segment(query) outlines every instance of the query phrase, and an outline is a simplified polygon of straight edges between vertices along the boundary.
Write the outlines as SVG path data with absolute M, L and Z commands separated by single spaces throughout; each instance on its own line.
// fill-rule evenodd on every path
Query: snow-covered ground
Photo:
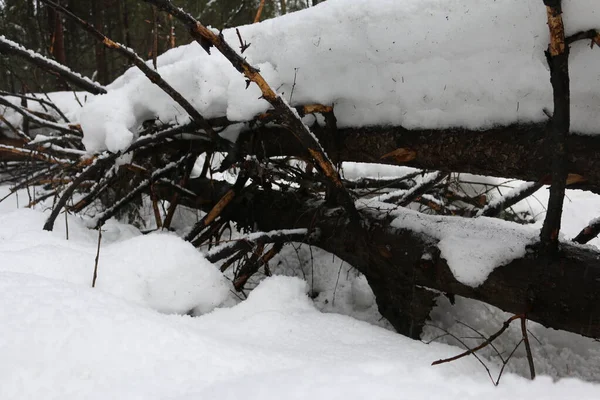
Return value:
M 70 216 L 68 222 L 57 223 L 54 233 L 40 230 L 48 213 L 41 204 L 36 210 L 18 209 L 15 194 L 0 205 L 0 399 L 118 399 L 269 398 L 362 399 L 433 398 L 443 396 L 450 399 L 568 398 L 595 399 L 600 396 L 600 353 L 595 341 L 568 333 L 549 330 L 531 322 L 532 344 L 539 376 L 534 382 L 527 381 L 527 363 L 523 351 L 516 352 L 496 389 L 484 369 L 473 357 L 435 367 L 430 362 L 462 352 L 451 337 L 430 344 L 414 341 L 391 332 L 378 313 L 375 301 L 364 277 L 343 262 L 316 248 L 288 246 L 272 264 L 273 278 L 258 277 L 248 298 L 242 301 L 228 292 L 230 287 L 216 267 L 182 240 L 171 234 L 142 235 L 135 227 L 112 221 L 105 225 L 99 255 L 97 287 L 91 289 L 98 239 L 96 231 L 87 230 L 84 217 Z M 423 337 L 424 342 L 435 338 L 446 328 L 471 344 L 477 342 L 465 324 L 488 335 L 495 332 L 508 315 L 485 304 L 459 298 L 455 307 L 442 298 Z M 496 343 L 501 352 L 509 352 L 519 339 L 519 329 L 515 325 Z M 495 378 L 502 363 L 490 348 L 481 355 Z M 0 198 L 8 192 L 7 186 L 1 186 Z M 600 204 L 596 198 L 583 203 Z M 22 205 L 25 191 L 18 193 Z

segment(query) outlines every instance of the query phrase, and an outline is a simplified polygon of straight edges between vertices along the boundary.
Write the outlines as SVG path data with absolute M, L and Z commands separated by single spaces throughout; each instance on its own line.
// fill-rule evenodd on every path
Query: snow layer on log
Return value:
M 513 260 L 524 257 L 526 253 L 526 247 L 537 240 L 540 231 L 532 227 L 492 218 L 482 217 L 475 219 L 469 219 L 458 217 L 428 215 L 408 209 L 401 208 L 393 212 L 394 219 L 390 226 L 399 229 L 407 229 L 415 232 L 419 232 L 439 240 L 436 244 L 454 276 L 460 283 L 473 287 L 477 287 L 483 283 L 495 268 L 507 264 Z
M 478 128 L 521 122 L 539 122 L 546 118 L 543 109 L 552 109 L 552 93 L 544 52 L 548 44 L 545 8 L 536 0 L 507 0 L 495 2 L 484 0 L 441 1 L 435 0 L 381 0 L 375 3 L 367 0 L 331 0 L 312 8 L 261 23 L 240 28 L 242 39 L 252 45 L 243 54 L 252 64 L 258 66 L 270 85 L 293 104 L 321 103 L 334 105 L 339 127 L 393 124 L 411 128 L 441 128 L 455 126 Z M 194 43 L 171 50 L 158 58 L 158 72 L 177 90 L 194 105 L 205 118 L 226 116 L 231 120 L 247 120 L 268 108 L 255 84 L 246 89 L 245 79 L 217 52 L 209 56 L 198 44 Z M 116 151 L 126 146 L 143 120 L 158 117 L 162 122 L 184 121 L 188 118 L 180 107 L 133 67 L 108 87 L 108 95 L 98 96 L 84 107 L 81 117 L 87 151 L 111 150 Z M 600 61 L 600 54 L 582 42 L 576 44 L 572 55 L 573 131 L 591 132 L 600 124 L 600 79 L 594 66 Z M 565 8 L 568 34 L 584 29 L 594 28 L 600 14 L 600 1 L 566 1 Z M 239 42 L 235 30 L 226 30 L 223 35 L 234 47 Z

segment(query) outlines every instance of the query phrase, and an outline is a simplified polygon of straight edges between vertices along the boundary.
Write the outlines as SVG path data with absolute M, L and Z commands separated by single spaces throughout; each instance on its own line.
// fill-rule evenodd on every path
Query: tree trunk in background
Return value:
M 95 43 L 96 69 L 97 74 L 96 79 L 100 84 L 104 85 L 108 83 L 108 70 L 106 60 L 106 51 L 104 45 L 101 43 Z M 100 3 L 103 0 L 92 0 L 92 10 L 93 24 L 100 32 L 104 32 L 104 11 Z
M 67 65 L 65 46 L 64 28 L 61 15 L 51 8 L 48 8 L 48 24 L 50 35 L 50 53 L 56 61 L 63 65 Z M 62 90 L 69 90 L 68 84 L 62 79 L 58 77 L 58 87 Z M 59 0 L 56 2 L 60 4 Z
M 131 47 L 131 41 L 129 29 L 129 11 L 127 5 L 127 0 L 118 0 L 118 5 L 119 13 L 121 20 L 121 39 L 122 43 L 126 45 L 127 47 Z

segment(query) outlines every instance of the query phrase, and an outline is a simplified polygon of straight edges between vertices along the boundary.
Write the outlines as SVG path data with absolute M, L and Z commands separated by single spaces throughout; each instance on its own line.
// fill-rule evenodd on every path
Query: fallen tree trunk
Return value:
M 362 210 L 361 215 L 365 222 L 362 227 L 350 223 L 342 211 L 324 208 L 322 202 L 309 201 L 297 193 L 260 190 L 251 186 L 235 200 L 224 217 L 247 227 L 256 227 L 263 231 L 303 228 L 319 232 L 309 243 L 332 253 L 351 264 L 365 275 L 376 296 L 380 312 L 400 333 L 417 338 L 438 293 L 454 294 L 482 301 L 511 313 L 526 314 L 527 318 L 546 326 L 596 338 L 600 337 L 600 267 L 597 262 L 600 252 L 562 242 L 557 258 L 550 258 L 542 252 L 533 250 L 526 255 L 494 270 L 483 284 L 474 288 L 457 281 L 436 246 L 437 240 L 423 233 L 392 228 L 392 219 L 386 211 Z M 182 199 L 182 204 L 207 210 L 230 188 L 230 184 L 202 179 L 192 179 L 187 188 L 198 194 L 196 199 Z
M 462 172 L 490 176 L 512 178 L 527 181 L 544 181 L 549 185 L 551 170 L 549 159 L 545 124 L 528 124 L 497 127 L 484 130 L 470 130 L 459 128 L 436 130 L 431 129 L 409 130 L 399 127 L 346 128 L 333 132 L 327 127 L 314 128 L 314 132 L 331 158 L 336 162 L 359 162 L 409 166 L 417 168 L 450 172 Z M 569 188 L 581 189 L 600 193 L 600 136 L 569 134 L 567 145 L 567 170 L 570 175 Z M 303 156 L 302 150 L 291 141 L 284 130 L 274 127 L 265 127 L 246 133 L 241 137 L 248 152 L 261 156 L 295 155 Z
M 459 172 L 540 182 L 550 184 L 551 167 L 548 162 L 546 130 L 545 124 L 500 126 L 480 131 L 455 128 L 440 130 L 410 130 L 400 127 L 373 127 L 340 129 L 335 131 L 328 127 L 314 127 L 313 131 L 333 162 L 357 162 L 407 166 L 424 169 L 451 172 Z M 570 134 L 567 143 L 567 154 L 568 188 L 585 190 L 600 194 L 600 136 Z M 243 133 L 239 140 L 243 149 L 239 154 L 254 154 L 260 157 L 287 156 L 307 157 L 306 151 L 295 142 L 285 128 L 271 126 L 257 128 Z M 178 139 L 164 146 L 185 149 L 192 147 L 189 140 Z M 204 151 L 207 145 L 202 141 L 194 141 L 199 152 Z M 0 161 L 8 158 L 0 152 Z M 0 139 L 3 145 L 6 139 Z

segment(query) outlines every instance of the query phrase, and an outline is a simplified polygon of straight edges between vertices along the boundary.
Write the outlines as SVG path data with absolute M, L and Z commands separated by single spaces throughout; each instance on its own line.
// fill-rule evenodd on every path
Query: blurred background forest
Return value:
M 123 73 L 131 64 L 115 52 L 111 52 L 91 37 L 72 21 L 59 14 L 38 0 L 0 0 L 0 34 L 26 47 L 65 65 L 85 76 L 92 78 L 103 85 L 107 84 Z M 143 58 L 150 59 L 172 48 L 192 41 L 185 28 L 141 0 L 54 0 L 92 24 L 110 38 L 132 48 Z M 253 23 L 260 7 L 260 21 L 315 5 L 325 0 L 261 0 L 246 0 L 175 0 L 175 4 L 187 11 L 203 23 L 219 29 Z M 0 54 L 0 90 L 14 92 L 44 92 L 70 89 L 64 82 L 32 66 L 25 64 L 17 58 Z

